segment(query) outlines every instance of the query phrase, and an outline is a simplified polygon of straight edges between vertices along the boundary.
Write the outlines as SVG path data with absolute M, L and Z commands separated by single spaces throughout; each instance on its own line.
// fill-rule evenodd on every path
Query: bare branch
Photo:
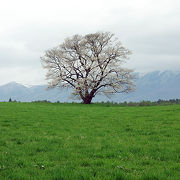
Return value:
M 134 88 L 133 81 L 134 76 L 133 75 L 132 70 L 122 68 L 122 63 L 126 62 L 131 52 L 127 49 L 119 42 L 117 38 L 112 38 L 115 36 L 108 32 L 102 33 L 98 32 L 93 34 L 88 34 L 84 36 L 76 35 L 70 38 L 65 39 L 64 43 L 55 48 L 51 50 L 46 51 L 44 56 L 41 58 L 43 67 L 47 70 L 46 78 L 49 82 L 49 87 L 53 88 L 57 86 L 66 87 L 70 87 L 74 89 L 73 93 L 75 96 L 79 95 L 82 100 L 86 103 L 90 103 L 93 97 L 97 94 L 102 93 L 106 95 L 121 92 L 127 93 L 133 91 Z

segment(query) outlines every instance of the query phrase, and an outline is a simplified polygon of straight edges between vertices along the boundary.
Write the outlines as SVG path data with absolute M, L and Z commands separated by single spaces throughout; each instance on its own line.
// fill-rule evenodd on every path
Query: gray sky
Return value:
M 134 52 L 126 66 L 133 69 L 138 72 L 146 72 L 158 70 L 162 71 L 169 70 L 180 71 L 180 0 L 92 0 L 90 1 L 82 0 L 8 0 L 0 0 L 1 5 L 0 8 L 0 85 L 12 81 L 19 82 L 25 84 L 45 84 L 45 73 L 40 64 L 40 56 L 42 56 L 45 50 L 52 48 L 63 42 L 64 38 L 77 34 L 82 34 L 93 33 L 99 31 L 109 31 L 115 34 L 127 48 Z

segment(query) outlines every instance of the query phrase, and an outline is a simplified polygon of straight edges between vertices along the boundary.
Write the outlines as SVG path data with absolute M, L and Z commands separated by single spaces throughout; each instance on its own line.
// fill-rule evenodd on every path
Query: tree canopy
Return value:
M 131 51 L 124 47 L 118 39 L 113 37 L 115 36 L 109 32 L 96 32 L 98 33 L 83 35 L 75 35 L 71 37 L 66 39 L 63 43 L 56 47 L 45 52 L 44 56 L 41 57 L 43 67 L 47 70 L 46 77 L 48 81 L 48 87 L 53 88 L 58 86 L 63 88 L 70 87 L 73 89 L 73 95 L 78 97 L 83 100 L 84 103 L 87 104 L 91 103 L 92 99 L 98 94 L 111 95 L 115 93 L 127 93 L 134 90 L 133 78 L 134 79 L 133 71 L 131 69 L 123 68 L 122 66 L 126 61 L 131 53 Z

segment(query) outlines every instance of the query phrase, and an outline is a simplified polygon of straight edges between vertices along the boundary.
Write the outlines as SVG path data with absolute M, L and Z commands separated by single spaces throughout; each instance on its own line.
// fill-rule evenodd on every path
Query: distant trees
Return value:
M 154 106 L 165 105 L 169 105 L 180 104 L 180 99 L 174 99 L 164 100 L 160 99 L 156 101 L 146 101 L 144 100 L 139 102 L 135 102 L 129 101 L 131 102 L 126 102 L 126 101 L 118 103 L 116 102 L 100 102 L 94 104 L 101 104 L 107 106 L 124 106 L 122 107 L 127 106 Z
M 155 106 L 166 105 L 170 105 L 179 104 L 180 106 L 180 99 L 176 99 L 164 100 L 159 99 L 158 101 L 145 101 L 145 100 L 138 102 L 131 102 L 133 101 L 128 102 L 124 101 L 125 102 L 112 102 L 114 101 L 110 102 L 111 101 L 103 102 L 105 101 L 93 103 L 94 104 L 99 104 L 107 107 L 112 106 L 123 106 L 121 107 L 130 106 Z M 32 101 L 32 103 L 51 103 L 50 101 L 44 100 L 41 100 L 37 101 Z M 58 101 L 54 103 L 67 104 L 78 104 L 80 103 L 74 102 L 69 103 L 67 102 L 61 102 Z
M 78 35 L 74 35 L 73 37 L 65 39 L 64 43 L 63 43 L 55 48 L 46 51 L 44 56 L 41 58 L 43 67 L 48 71 L 46 75 L 48 81 L 48 87 L 53 88 L 59 86 L 63 88 L 68 87 L 74 88 L 73 95 L 78 98 L 82 100 L 84 104 L 90 104 L 93 98 L 98 94 L 111 95 L 115 93 L 127 93 L 134 90 L 133 78 L 134 79 L 133 71 L 129 69 L 121 67 L 123 63 L 125 63 L 131 53 L 128 49 L 123 46 L 117 38 L 112 38 L 115 36 L 108 32 L 102 33 L 98 32 L 93 34 L 88 34 L 84 36 Z
M 8 101 L 9 102 L 18 102 L 16 100 L 12 100 L 11 96 Z M 19 102 L 20 102 L 20 101 L 19 100 Z

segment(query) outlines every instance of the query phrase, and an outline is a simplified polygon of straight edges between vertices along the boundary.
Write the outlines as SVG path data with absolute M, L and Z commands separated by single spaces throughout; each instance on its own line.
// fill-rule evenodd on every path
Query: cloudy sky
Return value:
M 45 83 L 45 73 L 41 66 L 40 59 L 45 50 L 52 48 L 63 42 L 64 38 L 77 34 L 85 34 L 100 31 L 109 31 L 115 34 L 127 48 L 131 49 L 133 54 L 127 64 L 128 67 L 133 69 L 138 72 L 146 72 L 158 70 L 162 71 L 167 70 L 180 71 L 180 0 L 90 0 L 92 1 L 81 0 L 0 0 L 0 85 L 13 81 L 29 85 Z

